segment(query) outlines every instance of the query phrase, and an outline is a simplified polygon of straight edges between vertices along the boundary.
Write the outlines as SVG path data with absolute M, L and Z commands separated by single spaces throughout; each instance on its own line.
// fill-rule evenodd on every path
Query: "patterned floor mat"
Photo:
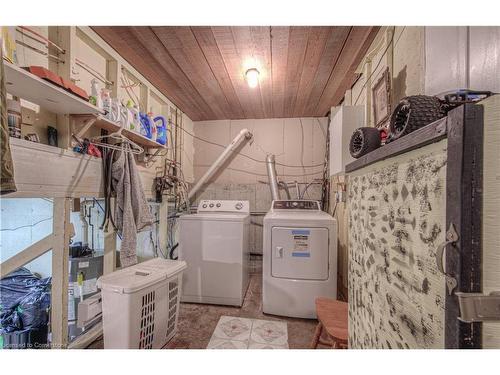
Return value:
M 207 349 L 288 349 L 288 335 L 286 322 L 272 321 L 226 316 L 222 316 L 219 321 L 213 333 Z

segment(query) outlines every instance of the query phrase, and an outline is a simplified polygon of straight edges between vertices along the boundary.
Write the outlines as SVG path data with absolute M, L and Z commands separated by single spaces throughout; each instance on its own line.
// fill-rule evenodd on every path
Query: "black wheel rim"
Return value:
M 351 151 L 355 154 L 359 153 L 361 151 L 363 143 L 363 139 L 362 135 L 360 131 L 356 131 L 353 135 L 351 142 Z
M 397 135 L 403 133 L 407 125 L 411 109 L 409 104 L 405 103 L 400 106 L 397 111 L 396 111 L 394 120 L 392 124 L 392 132 Z

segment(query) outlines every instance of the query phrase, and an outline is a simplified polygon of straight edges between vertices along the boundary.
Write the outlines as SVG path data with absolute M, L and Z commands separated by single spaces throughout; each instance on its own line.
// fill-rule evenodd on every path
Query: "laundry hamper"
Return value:
M 186 262 L 156 258 L 103 276 L 98 279 L 97 285 L 102 291 L 102 303 L 104 347 L 109 348 L 154 349 L 163 347 L 176 333 L 183 271 L 187 266 Z

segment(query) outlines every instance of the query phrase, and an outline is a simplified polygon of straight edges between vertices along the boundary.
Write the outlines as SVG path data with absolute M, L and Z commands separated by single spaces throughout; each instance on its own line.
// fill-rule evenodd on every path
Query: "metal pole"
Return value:
M 280 195 L 278 186 L 277 177 L 275 166 L 275 156 L 271 154 L 268 154 L 266 158 L 267 170 L 272 199 L 274 200 L 278 200 L 280 199 Z

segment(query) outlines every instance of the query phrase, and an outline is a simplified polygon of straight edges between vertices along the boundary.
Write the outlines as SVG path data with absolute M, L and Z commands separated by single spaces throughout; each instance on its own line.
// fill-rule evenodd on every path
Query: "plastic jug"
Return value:
M 150 124 L 151 131 L 151 135 L 150 139 L 156 141 L 157 135 L 157 127 L 154 120 L 153 119 L 151 111 L 150 113 L 149 111 L 148 116 Z
M 146 113 L 140 112 L 139 116 L 140 118 L 140 134 L 150 139 L 152 138 L 152 122 L 150 117 Z
M 162 116 L 157 116 L 153 120 L 156 125 L 157 131 L 156 142 L 162 145 L 166 145 L 167 139 L 167 124 L 165 118 Z M 158 122 L 162 122 L 159 125 Z

